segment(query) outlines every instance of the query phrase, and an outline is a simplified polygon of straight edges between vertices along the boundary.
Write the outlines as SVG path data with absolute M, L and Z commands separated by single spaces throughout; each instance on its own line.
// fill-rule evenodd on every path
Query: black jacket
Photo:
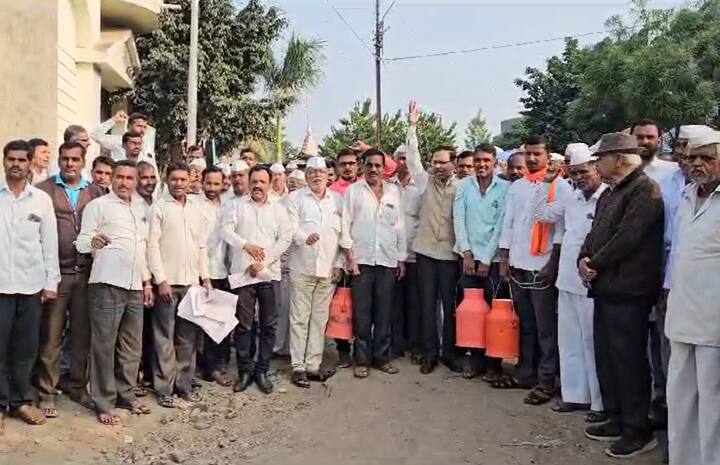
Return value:
M 661 289 L 664 266 L 664 212 L 662 196 L 658 185 L 647 176 L 640 168 L 628 175 L 612 189 L 606 189 L 598 200 L 591 230 L 585 240 L 578 259 L 590 257 L 589 266 L 598 273 L 589 292 L 590 297 L 608 300 L 639 300 L 655 302 Z

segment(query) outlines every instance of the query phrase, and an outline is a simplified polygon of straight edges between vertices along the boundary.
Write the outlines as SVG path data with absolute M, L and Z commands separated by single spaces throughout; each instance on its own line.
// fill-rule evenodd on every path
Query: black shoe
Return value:
M 255 381 L 260 390 L 265 394 L 269 394 L 273 392 L 273 385 L 269 378 L 268 379 L 267 373 L 255 373 Z
M 352 366 L 353 364 L 352 359 L 349 352 L 339 352 L 338 355 L 338 359 L 337 368 L 340 369 L 348 368 Z
M 586 428 L 585 432 L 585 436 L 594 440 L 607 442 L 610 441 L 619 441 L 622 435 L 622 427 L 616 422 L 611 420 L 606 423 L 591 425 Z
M 238 380 L 234 383 L 233 388 L 233 392 L 243 392 L 251 385 L 253 381 L 253 377 L 248 373 L 240 373 Z
M 658 443 L 651 433 L 649 435 L 637 437 L 624 437 L 612 444 L 609 448 L 605 449 L 605 453 L 609 456 L 615 458 L 631 458 L 653 450 L 658 446 Z
M 455 373 L 463 373 L 463 367 L 456 361 L 455 360 L 443 359 L 443 364 L 451 371 Z
M 420 373 L 425 374 L 429 374 L 433 372 L 437 365 L 437 361 L 433 360 L 427 360 L 425 359 L 421 361 Z

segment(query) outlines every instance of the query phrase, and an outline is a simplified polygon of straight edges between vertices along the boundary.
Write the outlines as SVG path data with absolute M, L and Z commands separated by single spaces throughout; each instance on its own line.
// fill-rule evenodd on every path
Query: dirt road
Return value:
M 452 465 L 459 464 L 494 465 L 536 464 L 541 465 L 587 465 L 618 464 L 602 454 L 602 444 L 584 439 L 582 415 L 557 415 L 545 407 L 530 407 L 522 404 L 522 391 L 495 391 L 478 380 L 465 380 L 441 367 L 431 375 L 420 375 L 416 367 L 400 360 L 401 374 L 391 376 L 372 371 L 368 380 L 354 380 L 350 371 L 343 371 L 324 385 L 316 384 L 308 391 L 290 385 L 285 374 L 286 367 L 281 366 L 274 395 L 265 396 L 253 388 L 246 393 L 232 394 L 229 389 L 207 384 L 202 388 L 205 401 L 186 411 L 162 410 L 148 397 L 155 413 L 144 417 L 124 418 L 125 427 L 100 427 L 91 414 L 66 401 L 61 404 L 62 419 L 50 420 L 45 427 L 30 427 L 8 419 L 8 433 L 0 442 L 0 465 L 90 465 L 134 463 L 144 465 L 171 465 L 177 463 L 192 465 L 228 465 L 233 464 L 268 465 Z M 630 464 L 660 464 L 660 453 L 656 451 Z

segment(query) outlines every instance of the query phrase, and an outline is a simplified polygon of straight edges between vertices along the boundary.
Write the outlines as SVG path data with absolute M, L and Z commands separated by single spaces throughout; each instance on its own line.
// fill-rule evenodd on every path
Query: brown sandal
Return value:
M 54 400 L 39 400 L 38 407 L 43 414 L 47 418 L 58 418 L 59 414 L 56 406 Z
M 218 369 L 213 371 L 210 376 L 217 384 L 224 387 L 228 387 L 232 384 L 232 380 L 228 377 L 226 371 Z
M 23 420 L 26 424 L 35 426 L 44 425 L 47 419 L 41 410 L 31 405 L 26 404 L 11 410 L 11 416 Z
M 387 374 L 396 374 L 400 371 L 399 370 L 389 362 L 387 362 L 377 367 L 377 369 Z
M 119 408 L 130 411 L 134 415 L 145 415 L 151 413 L 151 409 L 141 402 L 137 400 L 135 400 L 129 403 L 118 403 L 117 406 Z

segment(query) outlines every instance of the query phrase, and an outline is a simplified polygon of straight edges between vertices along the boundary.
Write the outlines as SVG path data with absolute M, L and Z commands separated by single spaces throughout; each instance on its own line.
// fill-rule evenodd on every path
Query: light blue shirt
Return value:
M 473 176 L 462 181 L 458 187 L 454 201 L 453 212 L 454 231 L 456 237 L 455 252 L 461 255 L 466 251 L 470 250 L 476 260 L 488 265 L 496 258 L 505 210 L 506 196 L 510 183 L 494 175 L 484 195 L 481 192 L 477 178 Z
M 87 188 L 89 184 L 87 180 L 81 177 L 80 184 L 74 188 L 69 186 L 64 182 L 59 173 L 55 177 L 55 184 L 62 186 L 64 190 L 73 209 L 77 208 L 80 192 L 83 189 Z

